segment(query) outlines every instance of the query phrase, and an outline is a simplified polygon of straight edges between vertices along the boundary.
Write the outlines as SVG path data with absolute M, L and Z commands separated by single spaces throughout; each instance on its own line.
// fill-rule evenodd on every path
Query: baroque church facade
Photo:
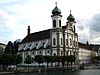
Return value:
M 57 6 L 57 4 L 54 9 L 52 11 L 52 16 L 51 14 L 52 22 L 52 28 L 50 29 L 37 32 L 33 33 L 30 33 L 30 26 L 28 26 L 28 32 L 27 36 L 23 39 L 21 43 L 19 44 L 18 53 L 22 55 L 23 61 L 23 65 L 24 63 L 24 61 L 27 55 L 29 55 L 33 58 L 35 58 L 36 55 L 40 55 L 47 56 L 45 55 L 54 56 L 61 56 L 76 55 L 74 56 L 78 57 L 78 34 L 76 32 L 75 28 L 75 24 L 76 24 L 74 16 L 71 13 L 71 12 L 70 10 L 70 15 L 67 17 L 67 21 L 65 26 L 62 26 L 61 23 L 62 21 L 61 20 L 62 18 L 61 11 Z

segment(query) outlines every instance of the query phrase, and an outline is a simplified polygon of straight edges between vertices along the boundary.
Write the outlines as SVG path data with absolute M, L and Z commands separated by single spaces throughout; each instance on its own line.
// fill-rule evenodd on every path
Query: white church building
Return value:
M 28 34 L 27 35 L 22 41 L 19 45 L 18 52 L 19 53 L 22 55 L 23 61 L 23 65 L 24 63 L 24 61 L 27 55 L 33 56 L 32 57 L 33 59 L 36 55 L 40 55 L 47 56 L 45 55 L 56 56 L 61 56 L 76 55 L 74 56 L 78 57 L 78 51 L 79 53 L 78 48 L 79 50 L 78 45 L 78 34 L 76 32 L 75 28 L 75 24 L 76 24 L 74 16 L 71 14 L 71 10 L 69 16 L 65 18 L 67 19 L 66 21 L 66 25 L 64 26 L 62 26 L 62 18 L 61 11 L 57 6 L 57 4 L 54 9 L 52 11 L 52 16 L 51 14 L 52 22 L 52 28 L 50 29 L 37 32 L 33 33 L 30 33 L 30 26 L 28 26 L 28 31 L 27 29 Z

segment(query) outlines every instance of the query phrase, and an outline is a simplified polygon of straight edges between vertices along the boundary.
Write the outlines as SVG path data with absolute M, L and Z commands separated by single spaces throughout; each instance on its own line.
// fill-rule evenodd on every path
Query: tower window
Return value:
M 70 47 L 72 44 L 72 40 L 70 38 Z
M 56 40 L 57 39 L 53 38 L 53 45 L 56 45 Z
M 53 27 L 56 27 L 56 20 L 53 20 Z
M 59 27 L 61 27 L 61 20 L 59 20 Z

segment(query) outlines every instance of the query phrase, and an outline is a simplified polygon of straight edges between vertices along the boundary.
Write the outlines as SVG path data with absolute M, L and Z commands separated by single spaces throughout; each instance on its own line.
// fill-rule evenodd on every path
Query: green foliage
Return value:
M 18 48 L 18 46 L 20 42 L 15 41 L 13 47 L 14 45 L 15 53 L 16 54 L 17 54 Z
M 50 63 L 52 58 L 50 57 L 52 56 L 43 56 L 44 60 L 44 62 L 47 62 L 47 66 L 48 68 L 48 63 Z
M 22 61 L 22 57 L 20 55 L 14 54 L 1 54 L 0 57 L 0 64 L 4 66 L 12 65 L 16 65 L 21 63 Z
M 39 64 L 44 62 L 44 59 L 42 55 L 39 55 L 35 56 L 35 62 L 37 62 Z
M 24 62 L 28 64 L 31 64 L 32 62 L 32 57 L 30 55 L 26 55 L 28 56 L 26 57 Z
M 21 55 L 17 55 L 16 59 L 15 63 L 16 61 L 16 65 L 22 63 L 22 56 Z
M 91 59 L 92 63 L 98 63 L 96 62 L 100 61 L 100 56 L 95 56 L 97 57 L 92 57 Z
M 74 55 L 69 55 L 71 56 L 67 56 L 67 61 L 70 62 L 75 62 L 76 58 Z
M 15 50 L 12 42 L 10 41 L 9 41 L 5 49 L 5 52 L 3 53 L 8 54 L 14 54 Z

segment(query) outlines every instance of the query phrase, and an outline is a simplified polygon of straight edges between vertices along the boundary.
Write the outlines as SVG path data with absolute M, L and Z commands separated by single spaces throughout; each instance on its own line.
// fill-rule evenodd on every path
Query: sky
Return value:
M 52 28 L 52 19 L 51 17 L 52 13 L 51 13 L 55 6 L 55 2 L 57 2 L 57 5 L 60 10 L 61 10 L 61 14 L 63 15 L 62 20 L 62 26 L 66 25 L 67 19 L 70 13 L 70 9 L 72 14 L 75 18 L 76 22 L 76 31 L 78 34 L 79 42 L 86 43 L 87 41 L 92 44 L 100 44 L 100 0 L 0 0 L 0 43 L 2 43 L 7 44 L 9 40 L 13 42 L 18 39 L 23 39 L 27 34 L 27 29 L 29 25 L 31 29 L 30 33 L 31 32 L 32 33 Z

